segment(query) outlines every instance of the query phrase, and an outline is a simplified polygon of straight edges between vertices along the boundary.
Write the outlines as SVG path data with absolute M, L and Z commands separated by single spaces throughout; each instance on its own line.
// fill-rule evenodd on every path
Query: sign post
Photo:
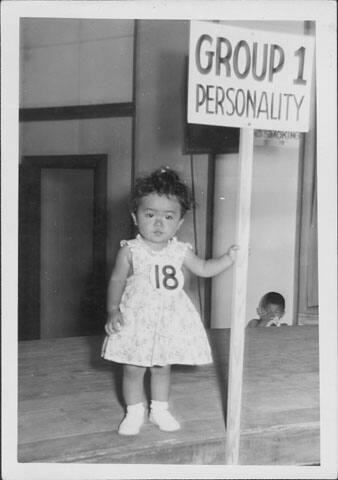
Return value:
M 237 260 L 234 266 L 234 276 L 232 302 L 231 329 L 229 361 L 227 416 L 226 456 L 226 464 L 237 464 L 239 455 L 240 427 L 244 349 L 246 314 L 247 277 L 250 234 L 250 223 L 253 153 L 254 130 L 247 128 L 242 128 L 240 132 L 239 157 L 240 166 L 239 183 L 239 191 L 237 199 L 237 242 L 240 246 Z
M 190 33 L 188 102 L 188 123 L 237 127 L 241 128 L 240 133 L 239 160 L 240 164 L 240 181 L 237 205 L 237 243 L 240 248 L 234 270 L 228 385 L 228 402 L 226 442 L 226 464 L 237 464 L 239 460 L 240 426 L 246 310 L 247 279 L 250 232 L 250 217 L 254 128 L 293 131 L 308 131 L 314 39 L 310 37 L 246 29 L 209 22 L 191 22 Z

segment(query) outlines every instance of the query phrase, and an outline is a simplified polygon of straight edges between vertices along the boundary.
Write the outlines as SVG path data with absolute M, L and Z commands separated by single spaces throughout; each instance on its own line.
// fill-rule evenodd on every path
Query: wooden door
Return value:
M 20 214 L 19 309 L 19 331 L 21 339 L 63 337 L 92 334 L 103 330 L 105 311 L 105 288 L 106 284 L 105 271 L 106 254 L 105 250 L 106 236 L 106 157 L 101 155 L 91 156 L 25 157 L 21 168 L 20 183 Z

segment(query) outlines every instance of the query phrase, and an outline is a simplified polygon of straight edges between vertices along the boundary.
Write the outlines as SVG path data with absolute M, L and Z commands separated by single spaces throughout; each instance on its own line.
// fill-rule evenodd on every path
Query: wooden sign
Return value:
M 314 45 L 313 37 L 247 29 L 208 22 L 191 22 L 190 29 L 189 79 L 188 98 L 188 123 L 290 131 L 307 131 L 309 123 L 310 96 Z
M 243 372 L 244 343 L 246 320 L 246 302 L 248 261 L 250 237 L 250 219 L 253 159 L 254 129 L 301 132 L 309 129 L 312 72 L 313 66 L 314 41 L 311 37 L 239 28 L 213 22 L 190 22 L 189 78 L 188 91 L 188 123 L 236 127 L 240 127 L 239 162 L 239 186 L 237 202 L 237 231 L 236 242 L 239 248 L 234 270 L 228 381 L 228 401 L 226 442 L 225 455 L 227 464 L 237 464 L 239 459 L 241 405 Z

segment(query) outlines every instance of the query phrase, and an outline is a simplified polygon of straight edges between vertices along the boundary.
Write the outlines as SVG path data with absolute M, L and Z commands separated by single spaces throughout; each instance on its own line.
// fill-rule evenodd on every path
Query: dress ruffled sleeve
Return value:
M 181 242 L 177 241 L 176 244 L 177 254 L 180 261 L 183 262 L 186 254 L 188 250 L 194 250 L 192 244 L 188 242 Z
M 140 243 L 138 239 L 131 239 L 129 240 L 121 240 L 120 243 L 120 247 L 128 246 L 130 248 L 131 252 L 132 252 L 136 251 L 134 250 L 140 248 Z

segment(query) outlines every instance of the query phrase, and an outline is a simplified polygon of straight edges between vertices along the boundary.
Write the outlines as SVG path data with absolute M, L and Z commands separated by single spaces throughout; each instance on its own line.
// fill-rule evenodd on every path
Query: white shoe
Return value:
M 118 428 L 118 433 L 122 435 L 136 435 L 139 433 L 140 429 L 144 422 L 144 408 L 143 404 L 137 404 L 135 405 L 127 406 L 127 412 L 124 418 L 120 424 Z
M 160 410 L 151 410 L 149 417 L 149 421 L 154 424 L 158 426 L 160 430 L 166 431 L 168 432 L 175 431 L 180 429 L 180 425 L 167 409 L 162 409 Z

